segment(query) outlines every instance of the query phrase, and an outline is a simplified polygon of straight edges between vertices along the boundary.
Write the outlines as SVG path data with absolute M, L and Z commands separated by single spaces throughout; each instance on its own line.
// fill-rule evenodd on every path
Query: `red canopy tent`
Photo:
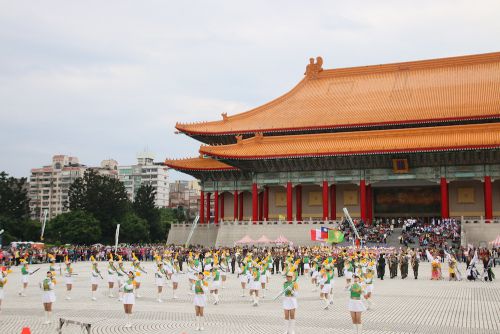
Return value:
M 268 244 L 274 242 L 266 236 L 264 235 L 263 235 L 255 242 L 257 243 L 264 244 Z
M 250 236 L 246 235 L 243 238 L 235 242 L 237 244 L 248 244 L 255 243 L 255 242 Z
M 498 235 L 495 240 L 491 241 L 490 244 L 492 244 L 493 247 L 500 247 L 500 235 Z
M 275 241 L 274 239 L 274 243 L 279 244 L 286 244 L 291 242 L 287 239 L 287 238 L 282 235 L 280 235 Z

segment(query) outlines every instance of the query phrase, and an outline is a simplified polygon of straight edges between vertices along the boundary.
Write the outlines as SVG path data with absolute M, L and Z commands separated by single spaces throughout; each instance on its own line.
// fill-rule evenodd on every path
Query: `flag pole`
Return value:
M 115 254 L 117 253 L 117 249 L 119 237 L 120 224 L 117 224 L 115 236 Z

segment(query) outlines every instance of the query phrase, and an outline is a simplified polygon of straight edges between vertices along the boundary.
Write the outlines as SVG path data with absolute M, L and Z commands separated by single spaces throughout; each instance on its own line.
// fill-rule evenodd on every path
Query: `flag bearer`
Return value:
M 348 309 L 351 313 L 351 317 L 354 329 L 357 334 L 360 334 L 362 331 L 361 315 L 366 309 L 361 299 L 363 293 L 363 289 L 360 283 L 359 276 L 353 274 L 353 282 L 347 288 L 348 292 L 350 293 L 350 297 L 348 305 Z

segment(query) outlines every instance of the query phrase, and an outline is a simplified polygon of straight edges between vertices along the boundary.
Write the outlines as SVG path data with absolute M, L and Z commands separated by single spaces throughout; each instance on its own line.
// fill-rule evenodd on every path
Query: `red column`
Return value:
M 264 200 L 263 198 L 264 205 L 263 203 L 264 209 L 264 213 L 263 211 L 264 218 L 266 221 L 269 220 L 269 188 L 267 185 L 264 189 Z
M 199 222 L 200 224 L 204 224 L 204 220 L 205 212 L 204 208 L 205 200 L 204 191 L 201 191 L 200 194 L 200 205 L 199 218 Z
M 492 186 L 491 177 L 489 176 L 485 176 L 484 181 L 484 203 L 485 215 L 485 219 L 493 219 L 493 208 L 492 203 L 493 205 L 492 198 Z
M 224 220 L 224 217 L 225 213 L 224 215 L 225 208 L 224 206 L 225 202 L 225 198 L 224 193 L 221 194 L 220 203 L 220 216 L 221 220 Z
M 333 185 L 330 185 L 330 220 L 335 221 L 336 219 L 336 191 L 335 184 L 331 184 Z
M 258 219 L 259 221 L 263 221 L 263 202 L 264 192 L 259 192 L 258 199 Z
M 243 219 L 244 206 L 243 195 L 245 193 L 241 192 L 239 195 L 239 218 L 238 216 L 239 221 L 242 221 Z
M 372 187 L 371 185 L 367 185 L 367 217 L 368 223 L 370 226 L 373 218 L 372 205 Z
M 449 218 L 448 190 L 448 186 L 447 181 L 445 177 L 441 177 L 440 183 L 441 195 L 441 218 L 446 219 L 444 218 Z
M 258 190 L 257 185 L 258 184 L 254 183 L 252 185 L 252 220 L 254 224 L 258 221 Z
M 210 222 L 210 218 L 211 204 L 210 206 L 211 193 L 207 193 L 206 198 L 206 223 L 209 224 Z
M 296 197 L 296 220 L 298 221 L 302 221 L 302 186 L 300 185 L 298 185 L 294 188 L 296 189 L 295 193 Z
M 323 220 L 327 220 L 328 218 L 328 183 L 325 179 L 322 184 L 322 197 L 323 215 Z
M 235 190 L 234 193 L 234 197 L 233 210 L 234 220 L 237 220 L 239 216 L 238 215 L 238 199 L 239 201 L 238 194 L 238 190 Z
M 366 183 L 364 179 L 360 181 L 360 205 L 361 221 L 362 219 L 365 223 L 367 219 L 367 217 L 366 212 L 367 214 L 366 202 L 367 204 L 366 195 Z
M 293 190 L 292 185 L 291 181 L 287 182 L 287 221 L 292 221 L 293 219 L 293 215 L 292 200 L 293 196 L 292 192 Z
M 217 224 L 219 223 L 219 195 L 218 191 L 215 191 L 214 196 L 214 223 Z

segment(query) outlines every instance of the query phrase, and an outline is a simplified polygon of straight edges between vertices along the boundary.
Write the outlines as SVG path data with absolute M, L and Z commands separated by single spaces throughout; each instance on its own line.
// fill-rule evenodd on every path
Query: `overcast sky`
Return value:
M 500 51 L 500 1 L 496 0 L 342 1 L 270 1 L 186 1 L 120 0 L 42 1 L 0 0 L 0 168 L 17 177 L 28 176 L 31 168 L 49 164 L 53 154 L 75 155 L 86 165 L 98 165 L 102 159 L 113 158 L 123 165 L 134 163 L 137 153 L 147 148 L 156 153 L 156 159 L 198 156 L 199 143 L 189 137 L 174 134 L 174 123 L 220 119 L 222 111 L 232 115 L 262 104 L 285 93 L 301 79 L 309 57 L 322 55 L 325 69 Z M 186 174 L 172 173 L 171 179 L 188 178 Z

